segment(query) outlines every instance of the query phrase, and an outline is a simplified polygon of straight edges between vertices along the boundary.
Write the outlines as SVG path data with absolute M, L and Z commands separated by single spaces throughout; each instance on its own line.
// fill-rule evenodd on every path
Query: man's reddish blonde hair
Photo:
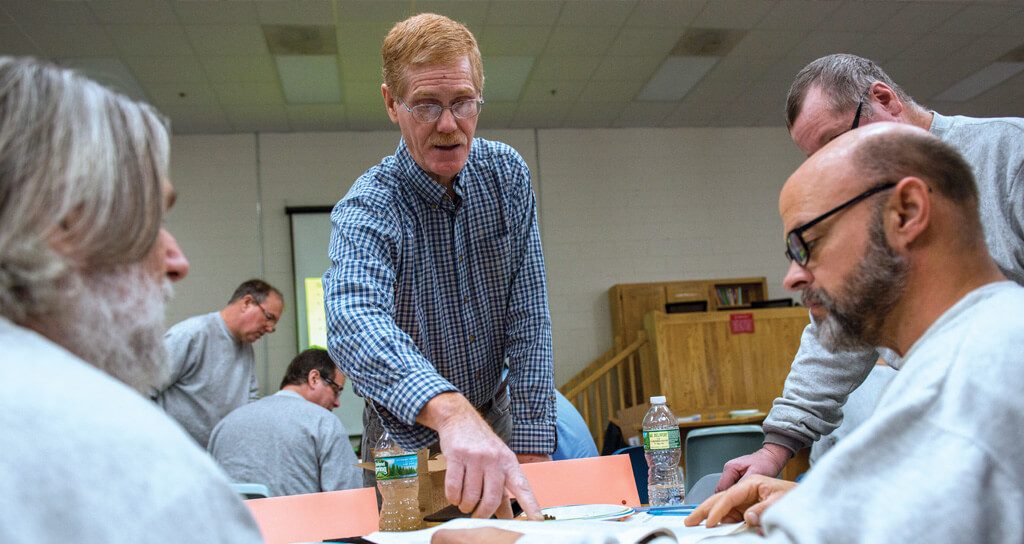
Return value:
M 404 78 L 407 67 L 457 63 L 462 58 L 468 56 L 470 62 L 473 82 L 478 94 L 483 92 L 484 78 L 481 57 L 475 37 L 464 25 L 447 17 L 431 13 L 423 13 L 411 17 L 394 25 L 385 38 L 381 50 L 383 65 L 383 79 L 394 97 L 403 97 L 406 91 Z

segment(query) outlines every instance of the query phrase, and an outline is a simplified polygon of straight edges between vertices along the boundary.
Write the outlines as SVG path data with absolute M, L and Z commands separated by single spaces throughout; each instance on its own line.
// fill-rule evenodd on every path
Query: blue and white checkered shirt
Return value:
M 360 394 L 374 402 L 386 426 L 405 448 L 421 448 L 438 440 L 435 432 L 414 422 L 428 400 L 443 392 L 458 391 L 478 408 L 492 400 L 498 390 L 504 359 L 509 360 L 513 426 L 511 448 L 517 453 L 551 453 L 556 445 L 551 332 L 543 258 L 529 170 L 519 153 L 505 144 L 474 138 L 467 162 L 453 183 L 455 200 L 414 162 L 403 140 L 394 154 L 364 173 L 332 211 L 332 231 L 329 252 L 332 265 L 323 278 L 330 354 Z

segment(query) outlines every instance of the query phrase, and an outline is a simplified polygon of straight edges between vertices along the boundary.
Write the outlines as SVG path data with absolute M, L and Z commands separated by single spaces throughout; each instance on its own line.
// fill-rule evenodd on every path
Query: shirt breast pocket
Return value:
M 479 265 L 483 268 L 484 278 L 490 289 L 497 287 L 504 287 L 509 283 L 511 272 L 511 241 L 507 235 L 498 235 L 481 240 L 478 245 L 480 249 L 480 260 Z

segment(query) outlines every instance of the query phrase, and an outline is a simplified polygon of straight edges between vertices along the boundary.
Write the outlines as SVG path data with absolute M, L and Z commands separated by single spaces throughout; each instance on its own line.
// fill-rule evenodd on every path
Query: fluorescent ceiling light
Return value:
M 486 77 L 484 89 L 484 97 L 486 101 L 507 102 L 513 102 L 519 99 L 532 68 L 535 58 L 528 56 L 495 56 L 483 58 L 483 64 L 486 68 Z
M 65 58 L 58 61 L 61 66 L 74 69 L 91 79 L 113 90 L 138 100 L 148 101 L 145 93 L 129 69 L 119 58 Z
M 636 101 L 677 101 L 682 99 L 707 73 L 718 61 L 720 57 L 694 56 L 668 56 L 663 63 L 637 96 Z
M 281 55 L 274 57 L 282 84 L 285 100 L 289 104 L 337 104 L 341 102 L 340 78 L 339 78 L 336 55 Z
M 961 102 L 969 100 L 998 85 L 1024 70 L 1024 62 L 995 62 L 962 80 L 952 86 L 934 98 L 935 100 Z

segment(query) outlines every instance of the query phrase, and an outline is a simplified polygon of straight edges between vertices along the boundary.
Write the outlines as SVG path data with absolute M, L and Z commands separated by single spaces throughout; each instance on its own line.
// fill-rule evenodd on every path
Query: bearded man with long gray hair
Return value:
M 165 371 L 163 314 L 171 283 L 186 276 L 189 265 L 173 237 L 161 226 L 164 212 L 174 203 L 174 193 L 168 176 L 169 134 L 154 109 L 115 93 L 75 73 L 29 59 L 0 57 L 0 262 L 0 542 L 260 542 L 260 535 L 250 515 L 213 461 L 164 413 L 141 394 L 160 381 Z

